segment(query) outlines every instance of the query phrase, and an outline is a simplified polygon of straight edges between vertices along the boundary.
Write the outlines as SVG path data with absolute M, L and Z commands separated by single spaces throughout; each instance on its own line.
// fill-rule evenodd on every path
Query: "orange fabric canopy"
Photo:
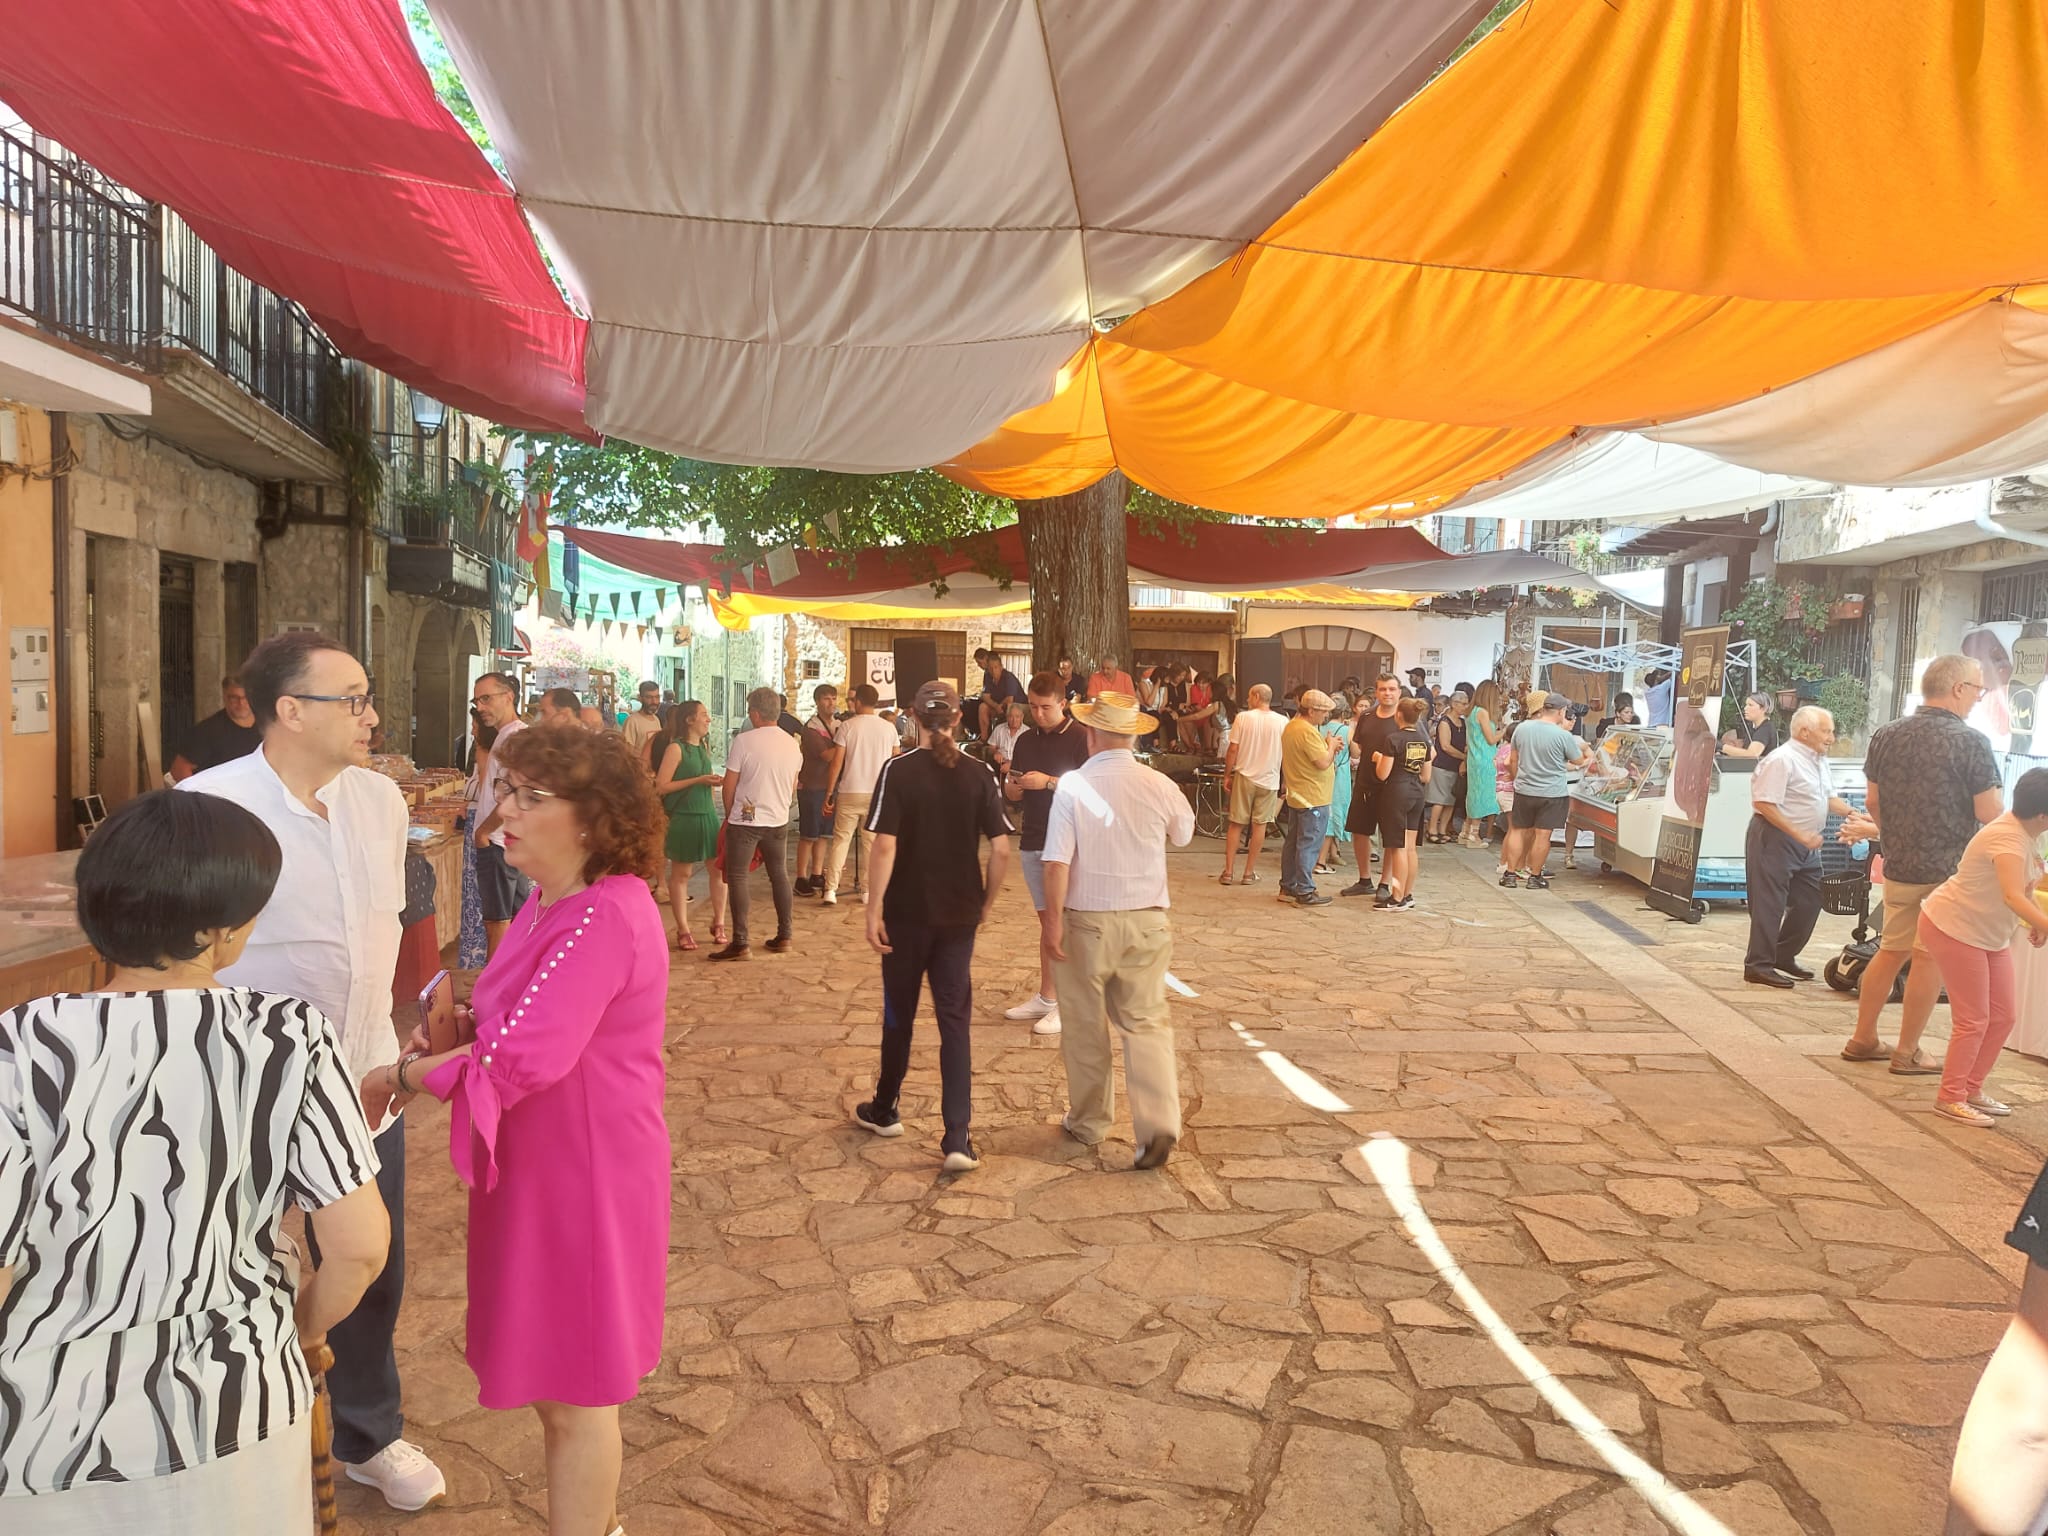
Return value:
M 1513 469 L 1579 427 L 1666 424 L 1749 401 L 1927 330 L 2048 274 L 2048 14 L 2033 0 L 1880 7 L 1828 0 L 1543 0 L 1524 7 L 1396 116 L 1239 256 L 1093 340 L 1062 370 L 1051 398 L 941 467 L 959 481 L 1005 496 L 1043 496 L 1075 491 L 1113 468 L 1174 499 L 1241 515 L 1322 517 L 1365 510 L 1412 517 Z M 1807 425 L 1788 413 L 1777 436 L 1751 434 L 1743 463 L 1790 472 Z

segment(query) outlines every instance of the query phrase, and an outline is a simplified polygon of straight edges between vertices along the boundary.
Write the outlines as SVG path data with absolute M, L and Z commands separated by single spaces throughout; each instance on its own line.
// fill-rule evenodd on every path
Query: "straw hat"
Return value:
M 1132 695 L 1114 692 L 1103 692 L 1092 702 L 1078 702 L 1072 708 L 1072 716 L 1087 726 L 1106 733 L 1127 736 L 1145 735 L 1157 727 L 1157 719 L 1139 711 L 1137 699 Z

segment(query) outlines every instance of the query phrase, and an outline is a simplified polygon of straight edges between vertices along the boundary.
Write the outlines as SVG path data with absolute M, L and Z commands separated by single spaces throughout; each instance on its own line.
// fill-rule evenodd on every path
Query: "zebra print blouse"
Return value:
M 53 1493 L 84 1482 L 146 1480 L 227 1455 L 293 1423 L 310 1404 L 310 1384 L 293 1325 L 297 1261 L 278 1251 L 285 1200 L 318 1209 L 373 1179 L 378 1162 L 329 1020 L 301 1000 L 243 989 L 51 996 L 0 1014 L 0 1265 L 14 1269 L 13 1287 L 0 1307 L 0 1497 Z

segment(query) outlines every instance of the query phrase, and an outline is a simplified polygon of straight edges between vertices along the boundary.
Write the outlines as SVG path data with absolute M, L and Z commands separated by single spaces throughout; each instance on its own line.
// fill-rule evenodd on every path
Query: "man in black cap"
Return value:
M 881 957 L 884 1003 L 880 1066 L 874 1096 L 854 1109 L 854 1121 L 878 1136 L 893 1137 L 903 1133 L 897 1101 L 909 1064 L 912 1028 L 920 991 L 928 979 L 940 1037 L 944 1171 L 970 1172 L 980 1161 L 970 1138 L 972 962 L 976 930 L 988 918 L 1008 864 L 1010 830 L 996 777 L 986 765 L 961 754 L 954 738 L 962 701 L 950 684 L 934 680 L 921 686 L 911 706 L 921 732 L 919 746 L 886 762 L 875 785 L 867 827 L 875 835 L 866 921 L 866 939 Z M 978 854 L 983 836 L 991 843 L 985 875 Z

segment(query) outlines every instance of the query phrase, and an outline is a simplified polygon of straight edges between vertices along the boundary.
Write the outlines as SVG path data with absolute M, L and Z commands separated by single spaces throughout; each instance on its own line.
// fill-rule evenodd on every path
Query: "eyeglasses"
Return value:
M 328 702 L 347 705 L 352 716 L 360 717 L 373 705 L 374 695 L 368 692 L 359 694 L 331 695 L 315 695 L 293 694 L 287 696 L 303 702 Z
M 512 697 L 511 691 L 504 689 L 493 689 L 474 694 L 471 701 L 473 705 L 480 705 L 490 699 L 498 697 Z
M 564 798 L 555 792 L 530 784 L 514 784 L 501 774 L 493 780 L 494 794 L 499 802 L 512 800 L 524 811 L 535 811 L 547 800 Z

